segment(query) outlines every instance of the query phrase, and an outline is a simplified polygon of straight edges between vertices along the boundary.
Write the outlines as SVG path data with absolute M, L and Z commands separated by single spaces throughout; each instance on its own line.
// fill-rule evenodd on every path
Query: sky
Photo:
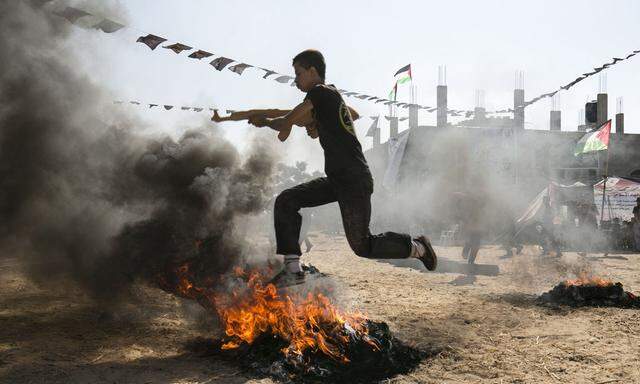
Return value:
M 403 1 L 287 1 L 147 0 L 65 2 L 55 1 L 89 9 L 104 9 L 104 3 L 116 6 L 117 13 L 104 15 L 134 28 L 108 35 L 103 33 L 78 29 L 69 44 L 74 44 L 91 79 L 105 88 L 116 99 L 182 105 L 195 105 L 235 110 L 267 107 L 292 108 L 305 97 L 297 88 L 262 79 L 263 71 L 249 68 L 240 76 L 228 70 L 216 71 L 204 60 L 198 62 L 164 49 L 152 50 L 134 40 L 143 33 L 151 33 L 242 62 L 272 69 L 284 74 L 292 74 L 291 58 L 303 49 L 314 48 L 323 52 L 327 63 L 327 81 L 340 88 L 386 97 L 393 84 L 394 71 L 411 63 L 418 104 L 435 106 L 439 65 L 446 65 L 449 109 L 472 109 L 475 105 L 475 90 L 483 89 L 487 110 L 513 107 L 514 71 L 524 71 L 525 100 L 556 89 L 595 67 L 640 48 L 640 2 L 634 0 L 602 1 L 569 0 L 559 1 Z M 640 55 L 606 70 L 610 119 L 616 113 L 616 97 L 623 97 L 626 133 L 640 133 L 640 59 Z M 599 77 L 595 75 L 560 93 L 563 130 L 576 131 L 580 109 L 598 93 Z M 163 131 L 177 133 L 178 126 L 201 123 L 205 117 L 190 112 L 137 109 L 140 117 Z M 525 129 L 549 129 L 550 99 L 543 99 L 525 110 Z M 387 107 L 347 97 L 346 102 L 365 116 L 387 114 Z M 242 123 L 225 123 L 223 127 L 228 138 L 242 148 L 249 127 Z M 357 131 L 364 148 L 371 147 L 371 138 L 363 137 L 372 120 L 366 117 L 356 122 Z M 435 113 L 420 111 L 419 125 L 435 125 Z M 301 158 L 321 156 L 319 145 L 296 154 Z M 408 86 L 398 91 L 399 101 L 409 101 Z M 382 123 L 382 141 L 388 137 L 388 124 Z M 301 134 L 296 140 L 307 139 Z

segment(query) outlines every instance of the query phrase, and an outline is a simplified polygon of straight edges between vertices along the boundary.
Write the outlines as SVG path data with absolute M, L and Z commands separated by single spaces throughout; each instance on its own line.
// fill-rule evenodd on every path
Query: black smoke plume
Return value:
M 73 52 L 63 44 L 72 26 L 25 1 L 0 2 L 0 165 L 0 257 L 18 259 L 34 281 L 52 284 L 72 280 L 81 284 L 95 297 L 115 299 L 135 281 L 152 280 L 172 265 L 196 260 L 205 270 L 223 272 L 240 261 L 247 251 L 246 242 L 236 231 L 243 218 L 260 211 L 270 196 L 270 180 L 275 160 L 269 147 L 256 141 L 245 156 L 240 155 L 233 145 L 221 138 L 221 132 L 209 125 L 190 130 L 177 140 L 166 137 L 146 137 L 136 133 L 141 124 L 130 117 L 118 117 L 108 125 L 101 117 L 110 103 L 100 87 L 78 71 Z

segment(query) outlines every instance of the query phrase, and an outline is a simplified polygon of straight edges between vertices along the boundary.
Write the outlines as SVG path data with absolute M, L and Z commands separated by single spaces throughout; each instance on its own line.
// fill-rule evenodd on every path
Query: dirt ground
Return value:
M 388 322 L 397 337 L 418 347 L 439 350 L 437 355 L 426 360 L 412 373 L 395 377 L 384 382 L 402 383 L 640 383 L 640 310 L 629 309 L 586 308 L 580 309 L 540 307 L 534 303 L 535 295 L 548 290 L 576 270 L 587 264 L 603 276 L 622 282 L 628 291 L 640 293 L 640 254 L 588 255 L 587 260 L 569 252 L 560 260 L 541 258 L 536 247 L 526 247 L 522 255 L 507 259 L 502 258 L 504 251 L 492 246 L 481 248 L 477 262 L 500 265 L 500 276 L 468 276 L 452 273 L 429 273 L 357 257 L 352 254 L 344 239 L 317 234 L 313 237 L 314 249 L 303 258 L 330 275 L 340 288 L 342 302 L 366 312 L 373 320 Z M 214 325 L 206 329 L 196 315 L 200 311 L 192 305 L 155 289 L 141 289 L 139 302 L 131 303 L 129 310 L 107 317 L 75 289 L 63 288 L 54 292 L 37 288 L 20 273 L 15 260 L 5 259 L 0 267 L 0 383 L 273 383 L 269 378 L 250 377 L 236 367 L 209 357 L 200 357 L 185 350 L 185 345 L 196 337 L 211 335 Z M 460 247 L 436 248 L 440 256 L 460 261 Z

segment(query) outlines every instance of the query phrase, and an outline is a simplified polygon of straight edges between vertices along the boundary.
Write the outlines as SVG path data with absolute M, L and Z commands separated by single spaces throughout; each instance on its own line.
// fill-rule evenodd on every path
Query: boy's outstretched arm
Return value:
M 274 118 L 284 116 L 292 110 L 268 109 L 251 109 L 253 110 L 241 111 L 233 111 L 230 115 L 222 117 L 219 115 L 218 110 L 214 110 L 214 113 L 211 120 L 215 122 L 232 121 L 237 121 L 250 119 L 253 117 L 261 117 Z
M 291 131 L 293 125 L 306 126 L 312 118 L 313 105 L 310 100 L 305 100 L 284 116 L 282 117 L 271 118 L 261 117 L 263 116 L 249 118 L 249 122 L 258 127 L 262 127 L 267 126 L 279 132 L 278 137 L 281 141 L 285 141 L 288 137 Z

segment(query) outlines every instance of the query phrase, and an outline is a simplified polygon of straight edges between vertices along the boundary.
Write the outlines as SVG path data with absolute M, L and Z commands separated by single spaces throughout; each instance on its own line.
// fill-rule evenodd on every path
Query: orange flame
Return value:
M 287 292 L 279 292 L 273 284 L 265 284 L 259 271 L 247 272 L 240 268 L 234 268 L 233 275 L 245 282 L 240 288 L 226 294 L 195 286 L 189 272 L 189 265 L 185 264 L 175 271 L 178 281 L 174 293 L 187 298 L 194 299 L 208 307 L 214 308 L 221 320 L 227 339 L 221 349 L 236 349 L 244 343 L 251 344 L 261 335 L 268 334 L 279 337 L 290 344 L 281 350 L 286 355 L 292 354 L 301 355 L 308 350 L 315 352 L 319 351 L 332 359 L 346 363 L 350 360 L 344 355 L 344 350 L 349 341 L 349 332 L 354 333 L 366 340 L 374 350 L 379 350 L 379 345 L 367 335 L 366 317 L 359 313 L 347 313 L 337 308 L 328 297 L 315 290 L 304 295 Z
M 603 287 L 607 287 L 615 284 L 610 280 L 595 276 L 594 276 L 587 272 L 583 270 L 580 274 L 577 279 L 565 280 L 564 284 L 568 286 L 575 285 L 580 286 L 589 285 Z

